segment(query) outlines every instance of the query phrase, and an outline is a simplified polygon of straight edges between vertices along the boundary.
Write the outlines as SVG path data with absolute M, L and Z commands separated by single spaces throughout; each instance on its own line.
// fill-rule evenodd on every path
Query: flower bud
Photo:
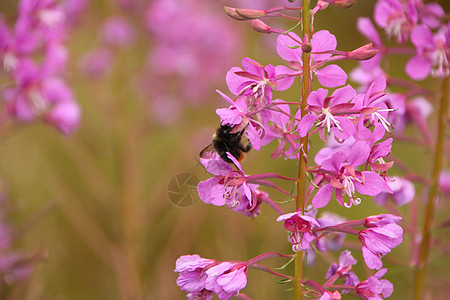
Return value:
M 329 3 L 325 1 L 321 0 L 318 0 L 317 5 L 316 3 L 316 8 L 317 6 L 319 10 L 323 10 L 327 8 L 329 5 Z
M 245 18 L 241 16 L 237 13 L 237 9 L 236 8 L 224 6 L 224 7 L 226 14 L 233 18 L 233 19 L 241 21 L 246 20 Z
M 378 52 L 378 50 L 374 49 L 372 49 L 373 44 L 371 43 L 370 43 L 363 46 L 352 51 L 347 53 L 346 58 L 346 59 L 355 60 L 367 60 L 373 58 Z
M 257 19 L 266 16 L 267 14 L 266 10 L 247 9 L 236 9 L 237 14 L 244 18 L 244 19 L 248 20 Z
M 262 21 L 258 19 L 253 19 L 255 20 L 249 20 L 249 22 L 251 26 L 255 31 L 263 33 L 269 34 L 273 32 L 271 27 L 266 24 Z
M 237 20 L 251 20 L 266 16 L 267 12 L 265 10 L 261 10 L 240 8 L 239 9 L 225 6 L 224 8 L 226 13 L 231 17 Z
M 348 8 L 352 6 L 356 1 L 357 0 L 335 0 L 333 4 L 334 4 L 334 6 L 341 8 Z

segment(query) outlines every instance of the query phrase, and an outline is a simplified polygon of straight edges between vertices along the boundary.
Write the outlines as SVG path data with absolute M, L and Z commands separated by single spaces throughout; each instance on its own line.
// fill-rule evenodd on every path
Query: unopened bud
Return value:
M 341 8 L 347 8 L 351 7 L 355 2 L 356 4 L 356 0 L 335 0 L 333 4 L 334 4 L 334 6 Z
M 318 0 L 317 5 L 316 3 L 316 7 L 318 7 L 318 10 L 322 10 L 326 9 L 329 5 L 329 3 L 325 1 L 321 0 Z
M 267 15 L 267 14 L 266 10 L 247 9 L 236 9 L 237 14 L 239 14 L 239 15 L 247 20 L 257 19 L 263 17 Z
M 249 22 L 251 26 L 255 31 L 268 34 L 273 33 L 272 28 L 262 21 L 258 19 L 253 19 L 255 20 L 249 20 Z
M 237 20 L 251 20 L 260 18 L 266 16 L 267 14 L 266 10 L 247 9 L 243 8 L 237 8 L 229 7 L 225 6 L 224 8 L 226 13 L 231 17 Z
M 224 7 L 226 14 L 233 18 L 233 19 L 241 21 L 247 20 L 241 16 L 237 13 L 236 8 L 224 6 Z
M 353 60 L 367 60 L 373 58 L 378 52 L 378 50 L 374 49 L 372 49 L 373 45 L 374 44 L 370 43 L 363 46 L 352 51 L 347 53 L 346 58 L 346 59 Z

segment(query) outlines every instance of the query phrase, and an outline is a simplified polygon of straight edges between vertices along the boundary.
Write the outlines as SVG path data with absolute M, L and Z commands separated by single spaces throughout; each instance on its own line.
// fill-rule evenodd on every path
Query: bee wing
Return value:
M 201 158 L 208 159 L 213 159 L 217 154 L 213 144 L 211 143 L 202 150 L 199 155 Z

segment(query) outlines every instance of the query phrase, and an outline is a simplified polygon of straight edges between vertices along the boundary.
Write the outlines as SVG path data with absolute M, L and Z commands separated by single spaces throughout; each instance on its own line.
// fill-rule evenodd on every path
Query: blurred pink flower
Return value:
M 422 24 L 417 26 L 413 31 L 410 38 L 417 49 L 417 54 L 409 60 L 406 66 L 406 72 L 412 79 L 419 80 L 427 78 L 430 73 L 434 77 L 447 77 L 450 73 L 449 55 L 450 49 L 450 22 L 447 26 L 442 28 L 438 33 L 434 35 L 428 26 Z
M 128 47 L 132 46 L 135 41 L 135 34 L 134 30 L 128 21 L 123 17 L 118 16 L 114 16 L 109 18 L 103 25 L 101 31 L 101 37 L 102 41 L 108 45 L 112 46 L 123 47 Z
M 106 74 L 110 70 L 112 63 L 113 58 L 113 54 L 108 49 L 104 48 L 101 48 L 94 50 L 84 54 L 82 57 L 80 62 L 82 71 L 88 76 L 94 78 L 98 78 Z

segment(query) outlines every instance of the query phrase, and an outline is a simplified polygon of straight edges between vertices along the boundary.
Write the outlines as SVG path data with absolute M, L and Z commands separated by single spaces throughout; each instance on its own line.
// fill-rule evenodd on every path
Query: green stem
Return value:
M 439 176 L 441 172 L 443 163 L 444 147 L 447 115 L 449 106 L 449 77 L 445 77 L 442 82 L 441 97 L 438 112 L 439 112 L 438 123 L 438 137 L 434 154 L 434 162 L 431 180 L 431 184 L 429 188 L 428 201 L 426 207 L 422 235 L 422 239 L 420 247 L 420 251 L 418 261 L 415 272 L 415 300 L 423 299 L 423 294 L 425 282 L 425 277 L 431 243 L 431 229 L 434 217 L 436 197 L 438 190 L 438 184 Z
M 299 167 L 297 185 L 297 193 L 296 206 L 297 210 L 304 210 L 306 200 L 307 182 L 306 170 L 307 166 L 308 138 L 308 134 L 304 137 L 300 139 L 300 147 L 302 147 L 299 157 Z M 310 51 L 306 51 L 303 48 L 302 59 L 303 64 L 302 85 L 302 96 L 300 105 L 301 113 L 301 117 L 305 116 L 306 112 L 307 99 L 311 91 L 310 72 L 311 74 L 310 65 Z M 303 273 L 303 251 L 296 253 L 295 262 L 295 280 L 293 281 L 294 295 L 294 300 L 299 300 L 303 299 L 303 294 L 301 284 Z M 301 38 L 303 39 L 306 35 L 309 43 L 311 39 L 310 8 L 310 0 L 303 0 L 302 17 L 302 33 Z

